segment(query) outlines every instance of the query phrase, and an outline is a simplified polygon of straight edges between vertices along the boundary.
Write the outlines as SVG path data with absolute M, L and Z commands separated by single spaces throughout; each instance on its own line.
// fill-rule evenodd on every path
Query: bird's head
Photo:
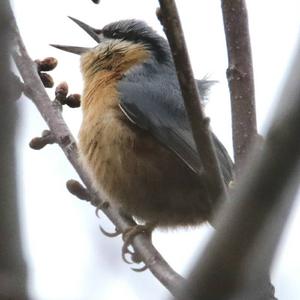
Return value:
M 99 44 L 92 48 L 77 47 L 71 46 L 51 45 L 62 50 L 81 55 L 81 67 L 84 77 L 92 76 L 100 71 L 111 71 L 122 75 L 135 66 L 148 61 L 154 62 L 160 64 L 168 64 L 170 61 L 170 53 L 167 41 L 156 33 L 155 31 L 144 22 L 135 20 L 127 20 L 111 23 L 100 29 L 95 29 L 76 19 L 70 18 L 83 29 Z

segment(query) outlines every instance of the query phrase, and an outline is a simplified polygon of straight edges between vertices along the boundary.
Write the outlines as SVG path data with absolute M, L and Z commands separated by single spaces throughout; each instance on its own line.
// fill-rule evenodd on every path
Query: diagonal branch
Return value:
M 220 220 L 214 237 L 209 244 L 206 250 L 196 265 L 191 275 L 191 288 L 195 294 L 194 299 L 232 299 L 243 283 L 245 271 L 255 275 L 256 283 L 264 276 L 260 273 L 270 268 L 279 239 L 294 201 L 299 185 L 300 139 L 299 140 L 300 124 L 300 44 L 299 42 L 296 58 L 291 65 L 293 68 L 288 77 L 282 94 L 280 95 L 278 108 L 266 138 L 265 144 L 262 150 L 250 157 L 255 157 L 247 167 L 246 171 L 236 192 L 233 196 L 232 203 L 227 205 Z M 284 101 L 286 109 L 281 108 Z
M 14 34 L 13 39 L 14 49 L 12 55 L 25 84 L 25 94 L 30 98 L 36 106 L 49 127 L 57 142 L 89 191 L 91 195 L 96 195 L 96 191 L 93 188 L 89 177 L 82 168 L 78 160 L 77 149 L 76 143 L 65 122 L 59 109 L 55 107 L 49 98 L 38 75 L 36 68 L 36 64 L 30 59 L 22 40 L 12 12 L 11 17 Z M 154 247 L 149 238 L 144 234 L 137 234 L 133 240 L 133 246 L 135 251 L 143 260 L 145 264 L 153 274 L 173 295 L 177 295 L 178 291 L 184 282 L 183 278 L 173 270 Z M 119 232 L 124 232 L 135 224 L 121 216 L 117 210 L 110 206 L 105 205 L 97 194 L 97 206 L 102 207 L 105 214 L 114 224 Z
M 177 72 L 177 74 L 184 100 L 186 110 L 188 115 L 197 149 L 204 167 L 206 184 L 209 193 L 212 199 L 220 199 L 220 196 L 226 192 L 219 164 L 212 141 L 211 134 L 209 128 L 209 123 L 203 112 L 200 102 L 200 97 L 196 85 L 188 54 L 180 21 L 176 5 L 174 0 L 160 0 L 160 18 L 170 45 Z
M 231 104 L 233 141 L 235 165 L 238 176 L 239 175 L 247 154 L 248 154 L 250 146 L 257 134 L 255 103 L 255 95 L 252 58 L 248 22 L 247 8 L 244 0 L 222 0 L 222 7 L 224 27 L 227 46 L 228 62 L 227 76 L 230 92 Z

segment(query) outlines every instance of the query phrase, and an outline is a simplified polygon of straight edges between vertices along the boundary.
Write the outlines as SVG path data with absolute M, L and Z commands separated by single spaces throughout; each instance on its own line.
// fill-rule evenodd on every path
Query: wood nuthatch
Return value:
M 74 21 L 95 39 L 98 45 L 92 48 L 52 45 L 60 49 L 81 55 L 81 69 L 84 81 L 84 89 L 82 99 L 83 119 L 79 135 L 80 158 L 90 174 L 96 188 L 107 195 L 108 199 L 124 213 L 142 221 L 151 228 L 197 225 L 210 218 L 216 199 L 209 199 L 202 179 L 203 167 L 197 151 L 185 109 L 168 42 L 142 21 L 126 20 L 112 23 L 99 30 L 91 27 L 78 20 L 70 18 Z M 233 179 L 233 164 L 226 150 L 214 134 L 213 140 L 226 186 Z M 211 81 L 197 80 L 199 92 L 204 98 L 211 84 Z

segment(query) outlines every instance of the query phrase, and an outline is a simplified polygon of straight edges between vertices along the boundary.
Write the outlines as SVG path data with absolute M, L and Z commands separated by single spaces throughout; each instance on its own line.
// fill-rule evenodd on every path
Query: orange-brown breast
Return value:
M 106 74 L 101 80 L 93 83 L 85 88 L 83 96 L 83 120 L 79 136 L 80 155 L 84 165 L 90 173 L 96 188 L 105 192 L 109 199 L 116 204 L 126 213 L 137 217 L 148 222 L 154 222 L 161 226 L 190 225 L 200 223 L 208 218 L 210 211 L 210 205 L 198 176 L 185 166 L 174 154 L 159 143 L 148 133 L 129 122 L 118 107 L 118 93 L 116 89 L 116 81 L 111 74 Z

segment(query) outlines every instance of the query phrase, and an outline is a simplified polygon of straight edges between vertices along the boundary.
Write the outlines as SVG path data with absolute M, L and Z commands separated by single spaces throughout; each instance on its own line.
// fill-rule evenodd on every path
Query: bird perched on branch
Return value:
M 105 193 L 110 201 L 119 207 L 122 212 L 144 222 L 149 228 L 160 227 L 188 226 L 197 224 L 210 219 L 216 199 L 210 199 L 203 180 L 204 170 L 193 139 L 189 121 L 187 117 L 168 42 L 142 21 L 128 20 L 112 23 L 99 30 L 91 27 L 78 20 L 70 18 L 87 32 L 98 44 L 93 48 L 53 45 L 58 48 L 81 56 L 81 69 L 84 81 L 84 89 L 82 99 L 83 119 L 79 136 L 80 156 L 93 181 L 95 188 Z M 233 164 L 226 150 L 219 140 L 213 134 L 213 140 L 226 186 L 231 180 L 233 175 Z M 197 83 L 200 94 L 205 96 L 211 84 L 211 81 L 199 80 Z

